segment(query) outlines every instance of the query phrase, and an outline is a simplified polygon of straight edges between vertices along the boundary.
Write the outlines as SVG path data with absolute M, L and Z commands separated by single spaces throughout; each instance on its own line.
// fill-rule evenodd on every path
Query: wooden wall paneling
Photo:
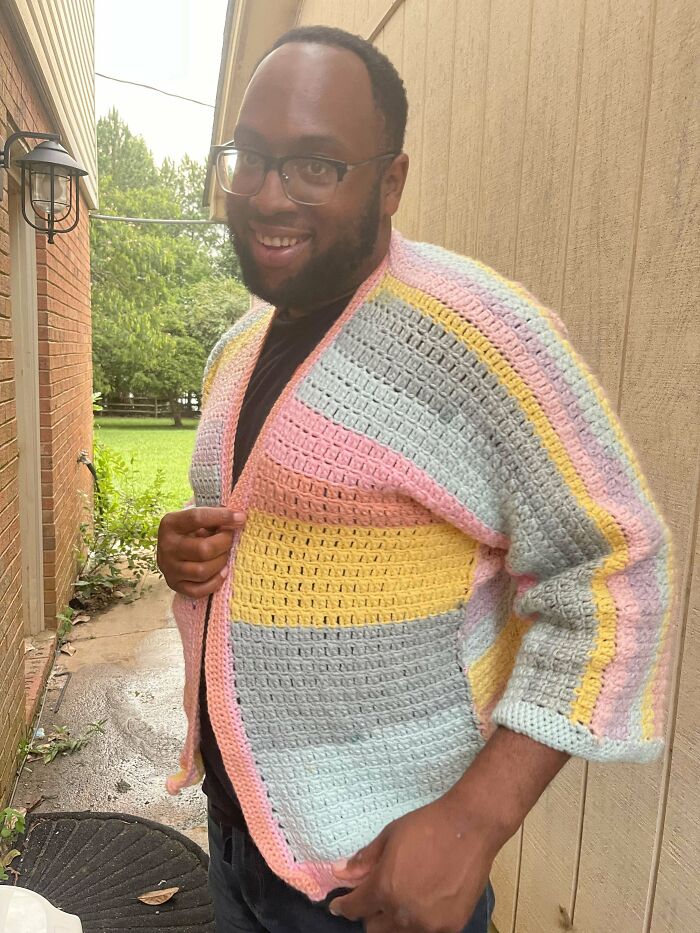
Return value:
M 700 897 L 698 889 L 698 861 L 700 857 L 700 797 L 697 778 L 700 773 L 700 743 L 698 739 L 698 717 L 700 710 L 700 494 L 697 495 L 694 564 L 684 636 L 684 649 L 680 674 L 680 686 L 668 794 L 668 802 L 663 829 L 663 839 L 650 929 L 652 933 L 665 933 L 700 929 Z
M 303 0 L 298 11 L 296 25 L 308 25 L 323 22 L 320 18 L 323 2 L 323 0 Z
M 526 106 L 532 8 L 532 1 L 516 5 L 510 0 L 492 0 L 491 5 L 485 108 L 484 138 L 481 157 L 480 182 L 475 255 L 505 275 L 512 275 L 515 259 L 515 246 Z
M 405 149 L 409 156 L 410 165 L 400 213 L 396 223 L 403 233 L 410 237 L 417 237 L 421 210 L 421 186 L 423 134 L 423 118 L 425 106 L 425 82 L 427 15 L 427 3 L 423 0 L 406 0 L 404 7 L 404 32 L 402 74 L 409 101 L 409 108 Z
M 523 832 L 521 828 L 500 851 L 494 863 L 491 874 L 491 881 L 495 892 L 496 900 L 495 909 L 493 915 L 493 922 L 499 933 L 514 933 L 515 927 L 522 840 Z
M 352 16 L 352 9 L 355 5 L 346 3 L 341 0 L 304 0 L 301 12 L 299 16 L 299 25 L 320 25 L 337 26 L 347 29 L 346 22 L 349 18 L 351 30 L 353 25 Z
M 405 3 L 399 6 L 387 22 L 383 30 L 384 40 L 384 52 L 394 65 L 403 79 L 404 32 L 405 28 L 404 16 L 405 12 Z M 400 207 L 394 218 L 394 226 L 400 230 L 404 230 L 403 219 L 403 207 Z M 412 101 L 409 99 L 409 119 L 412 119 Z M 406 151 L 408 137 L 407 137 L 403 147 Z M 406 198 L 405 193 L 402 204 Z
M 662 0 L 657 7 L 653 48 L 652 78 L 629 324 L 621 382 L 620 405 L 621 417 L 675 537 L 678 591 L 687 605 L 698 461 L 700 454 L 700 339 L 697 310 L 697 227 L 698 131 L 694 108 L 697 103 L 697 58 L 698 10 L 693 0 Z M 649 911 L 656 879 L 656 854 L 668 776 L 670 745 L 663 760 L 651 765 L 607 767 L 590 766 L 575 921 L 576 929 L 597 931 L 602 921 L 617 933 L 636 933 L 648 929 Z M 694 882 L 694 901 L 684 907 L 687 916 L 698 916 L 698 888 Z M 660 918 L 655 929 L 678 933 L 698 926 L 665 927 Z M 678 789 L 678 781 L 690 776 L 679 773 L 670 787 Z M 697 877 L 697 851 L 692 858 Z M 680 802 L 672 800 L 671 815 Z M 677 843 L 669 836 L 668 847 Z
M 522 163 L 515 265 L 515 276 L 549 306 L 556 308 L 560 304 L 564 274 L 565 252 L 577 127 L 584 25 L 584 0 L 535 0 L 533 11 L 524 145 Z
M 352 4 L 345 4 L 352 7 L 352 11 L 353 19 L 352 18 L 354 32 L 362 36 L 366 36 L 374 23 L 370 21 L 369 0 L 353 0 Z
M 420 239 L 440 243 L 444 242 L 445 232 L 451 121 L 452 88 L 456 5 L 454 0 L 429 0 L 428 7 L 425 86 L 425 107 L 423 121 L 423 140 L 421 164 L 421 210 L 418 229 Z
M 385 14 L 391 5 L 391 0 L 369 0 L 367 7 L 367 14 L 369 22 L 369 29 L 373 28 L 381 19 Z
M 473 3 L 456 3 L 455 41 L 452 82 L 452 95 L 447 173 L 447 194 L 444 245 L 460 253 L 474 255 L 476 247 L 481 161 L 484 130 L 486 85 L 489 38 L 490 0 L 473 0 Z
M 488 39 L 484 129 L 481 153 L 479 195 L 477 210 L 475 256 L 507 275 L 512 275 L 514 263 L 525 117 L 529 60 L 532 2 L 518 6 L 507 0 L 491 0 Z M 497 901 L 493 920 L 501 933 L 512 933 L 514 928 L 522 835 L 521 829 L 501 851 L 494 865 L 492 876 Z
M 404 5 L 400 5 L 395 11 L 382 30 L 384 38 L 384 52 L 396 68 L 400 75 L 402 75 L 403 63 L 404 14 Z
M 577 868 L 579 856 L 581 813 L 585 794 L 586 770 L 585 763 L 579 759 L 572 759 L 546 790 L 524 824 L 517 902 L 517 917 L 515 929 L 518 933 L 558 933 L 570 920 L 573 910 Z
M 533 12 L 525 126 L 514 275 L 547 304 L 558 307 L 564 279 L 566 244 L 577 129 L 584 29 L 584 3 L 558 0 L 535 0 Z M 547 933 L 560 930 L 572 912 L 579 847 L 579 832 L 585 782 L 585 763 L 572 760 L 544 794 L 526 821 L 523 832 L 515 930 L 519 933 Z
M 605 0 L 589 0 L 586 11 L 585 42 L 577 147 L 572 191 L 565 279 L 560 310 L 575 346 L 600 378 L 613 405 L 617 407 L 625 328 L 629 302 L 629 282 L 638 218 L 638 196 L 647 108 L 650 63 L 649 47 L 655 0 L 647 0 L 634 4 L 612 4 Z

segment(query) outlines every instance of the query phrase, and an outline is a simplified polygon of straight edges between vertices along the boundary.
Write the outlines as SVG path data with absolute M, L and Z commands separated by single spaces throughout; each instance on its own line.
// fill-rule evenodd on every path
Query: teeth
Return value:
M 299 242 L 299 238 L 281 237 L 271 237 L 265 236 L 257 232 L 255 232 L 256 239 L 262 244 L 271 247 L 279 248 L 280 247 L 294 246 Z

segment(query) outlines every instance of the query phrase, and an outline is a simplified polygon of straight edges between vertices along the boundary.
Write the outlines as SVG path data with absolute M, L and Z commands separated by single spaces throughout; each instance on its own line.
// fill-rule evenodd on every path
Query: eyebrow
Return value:
M 308 134 L 296 138 L 290 142 L 290 148 L 298 149 L 300 151 L 318 149 L 326 149 L 330 148 L 339 149 L 343 148 L 341 140 L 336 137 L 320 134 Z M 235 142 L 238 134 L 251 137 L 264 147 L 268 144 L 263 136 L 251 128 L 244 125 L 235 127 L 233 138 Z

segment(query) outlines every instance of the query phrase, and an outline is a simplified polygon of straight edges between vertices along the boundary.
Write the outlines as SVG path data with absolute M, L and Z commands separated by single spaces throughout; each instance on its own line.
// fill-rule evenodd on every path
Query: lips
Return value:
M 277 236 L 272 237 L 264 235 L 254 230 L 255 239 L 260 243 L 268 247 L 276 248 L 294 246 L 301 241 L 305 237 L 291 237 L 285 236 L 281 237 Z
M 257 263 L 261 266 L 269 268 L 283 268 L 296 262 L 308 248 L 311 238 L 309 234 L 285 229 L 271 229 L 263 230 L 251 227 L 250 243 L 253 255 Z

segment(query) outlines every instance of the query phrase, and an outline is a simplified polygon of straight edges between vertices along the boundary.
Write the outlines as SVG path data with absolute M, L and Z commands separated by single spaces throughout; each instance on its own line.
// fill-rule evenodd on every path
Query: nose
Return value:
M 284 190 L 279 172 L 275 167 L 270 167 L 266 174 L 260 191 L 255 195 L 250 197 L 249 202 L 252 208 L 261 215 L 271 215 L 290 210 L 296 206 L 287 196 Z

